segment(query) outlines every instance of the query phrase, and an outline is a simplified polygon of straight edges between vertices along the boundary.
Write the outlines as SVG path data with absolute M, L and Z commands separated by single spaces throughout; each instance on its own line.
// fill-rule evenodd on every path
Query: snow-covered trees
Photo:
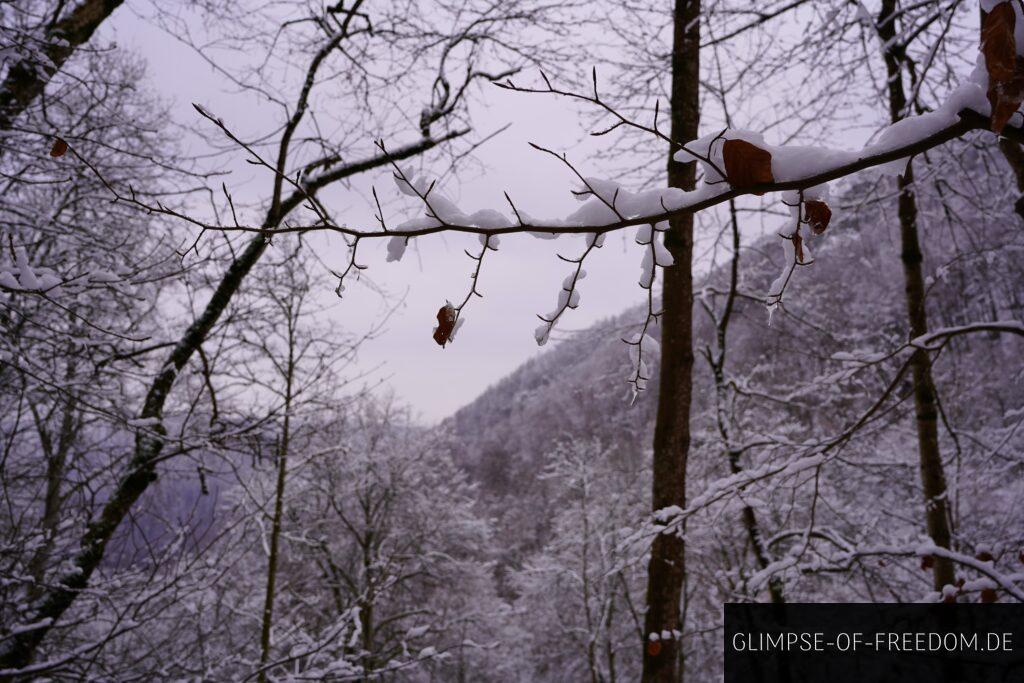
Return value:
M 138 396 L 132 374 L 138 370 L 138 356 L 160 343 L 154 313 L 171 278 L 180 272 L 171 236 L 145 215 L 110 203 L 103 186 L 89 166 L 112 178 L 142 182 L 154 193 L 179 177 L 174 170 L 175 152 L 159 126 L 160 109 L 140 85 L 143 69 L 127 56 L 89 52 L 65 68 L 42 101 L 24 102 L 15 126 L 4 132 L 4 192 L 0 204 L 3 245 L 0 267 L 2 293 L 0 382 L 3 406 L 3 488 L 12 503 L 3 513 L 4 555 L 3 622 L 11 628 L 29 621 L 35 630 L 52 626 L 28 616 L 57 576 L 67 569 L 67 560 L 87 526 L 97 499 L 103 499 L 127 452 L 129 435 L 138 428 L 125 404 Z M 63 652 L 93 652 L 113 634 L 125 630 L 121 618 L 95 621 L 89 635 L 62 626 L 53 634 L 53 646 Z M 54 159 L 49 154 L 51 140 L 38 134 L 57 126 L 91 160 L 87 164 L 77 157 Z M 83 600 L 85 613 L 98 608 L 107 576 L 95 583 L 98 593 Z M 128 599 L 117 606 L 122 616 L 133 609 Z M 119 590 L 131 581 L 127 578 L 109 594 L 124 596 Z M 7 639 L 0 647 L 7 656 L 13 639 Z M 39 673 L 49 671 L 41 660 Z
M 640 673 L 634 657 L 637 639 L 642 637 L 642 575 L 627 549 L 631 523 L 641 518 L 646 507 L 643 492 L 646 487 L 646 463 L 625 456 L 593 439 L 559 444 L 548 456 L 548 464 L 539 476 L 553 488 L 551 540 L 515 574 L 511 580 L 519 598 L 515 601 L 516 614 L 529 638 L 523 645 L 532 677 L 541 680 L 587 680 L 594 681 L 635 680 Z
M 222 275 L 214 277 L 206 302 L 152 350 L 167 356 L 151 368 L 139 402 L 131 411 L 136 444 L 129 460 L 112 469 L 117 482 L 105 488 L 77 543 L 71 541 L 72 556 L 36 599 L 24 605 L 24 619 L 34 627 L 11 633 L 0 652 L 0 668 L 19 668 L 29 664 L 42 640 L 77 599 L 103 561 L 112 538 L 158 475 L 158 465 L 177 453 L 168 446 L 168 413 L 176 411 L 173 389 L 197 355 L 202 362 L 202 346 L 216 330 L 244 279 L 268 248 L 268 234 L 286 227 L 295 210 L 325 211 L 315 196 L 325 187 L 398 159 L 409 159 L 466 134 L 464 97 L 475 80 L 491 75 L 484 62 L 502 53 L 517 61 L 516 50 L 525 46 L 495 38 L 501 29 L 518 24 L 531 25 L 545 13 L 544 6 L 515 5 L 499 12 L 469 7 L 436 16 L 418 6 L 367 13 L 359 1 L 347 6 L 295 8 L 299 17 L 277 15 L 274 8 L 209 8 L 212 27 L 218 20 L 233 41 L 241 24 L 253 29 L 245 38 L 247 51 L 260 44 L 266 51 L 251 64 L 238 67 L 234 83 L 281 105 L 283 117 L 270 128 L 277 147 L 269 162 L 241 138 L 230 136 L 271 171 L 265 195 L 253 215 L 261 215 L 259 233 L 237 248 L 229 242 L 204 253 L 223 264 Z M 332 83 L 325 73 L 351 60 L 375 70 L 353 69 L 346 112 L 339 119 L 345 133 L 363 139 L 383 132 L 375 113 L 380 108 L 409 117 L 408 99 L 424 102 L 413 140 L 392 156 L 376 152 L 360 160 L 358 145 L 345 145 L 344 134 L 322 135 L 318 95 Z M 94 180 L 129 193 L 122 204 L 141 206 L 153 201 L 156 213 L 184 214 L 135 190 L 140 178 L 117 178 L 92 161 L 88 146 L 65 134 L 71 148 L 68 156 L 89 166 Z M 298 79 L 279 81 L 269 77 L 272 63 L 288 73 L 295 59 L 302 63 Z M 14 294 L 24 297 L 38 280 L 20 255 L 19 272 L 26 281 Z M 434 77 L 434 87 L 423 89 L 412 77 L 429 71 Z M 244 207 L 236 206 L 224 186 L 227 213 L 237 218 Z M 384 128 L 406 128 L 402 116 L 384 117 Z M 197 106 L 198 110 L 226 133 L 227 127 Z M 24 146 L 41 143 L 38 135 L 30 135 Z M 450 71 L 458 69 L 461 79 L 453 84 Z M 177 15 L 161 15 L 161 21 L 176 22 Z M 208 248 L 198 240 L 190 252 Z M 193 413 L 188 406 L 182 406 L 185 417 Z
M 277 586 L 268 660 L 260 665 L 272 678 L 291 674 L 313 677 L 347 669 L 368 678 L 396 675 L 403 680 L 422 680 L 434 676 L 475 680 L 499 670 L 508 646 L 503 635 L 501 602 L 493 595 L 492 562 L 495 542 L 488 523 L 473 510 L 473 487 L 451 461 L 445 442 L 408 423 L 404 412 L 387 403 L 362 401 L 320 412 L 316 430 L 301 441 L 292 441 L 287 488 L 280 498 L 276 468 L 260 467 L 244 478 L 233 507 L 245 522 L 239 529 L 251 554 L 237 566 L 228 593 L 253 630 L 250 647 L 240 657 L 259 660 L 257 632 L 265 573 L 252 571 L 271 551 L 275 501 L 282 500 L 277 561 Z
M 581 85 L 549 70 L 563 58 L 602 50 L 580 32 L 588 5 L 564 2 L 198 3 L 198 15 L 161 6 L 150 16 L 248 99 L 251 118 L 211 104 L 194 106 L 205 147 L 188 155 L 129 54 L 86 47 L 120 2 L 5 3 L 2 18 L 0 269 L 1 579 L 0 675 L 90 677 L 511 679 L 517 676 L 663 680 L 716 672 L 713 640 L 722 599 L 1020 599 L 1019 434 L 1020 240 L 1016 229 L 1022 170 L 1020 3 L 984 1 L 982 23 L 961 3 L 762 3 L 639 2 L 611 8 L 603 32 L 622 44 Z M 393 263 L 432 235 L 467 237 L 469 282 L 438 311 L 434 340 L 444 346 L 473 329 L 463 311 L 477 300 L 479 278 L 516 233 L 560 239 L 561 285 L 533 335 L 541 345 L 570 323 L 591 260 L 609 236 L 633 227 L 645 309 L 613 325 L 618 360 L 578 358 L 580 377 L 566 378 L 552 360 L 537 362 L 560 381 L 549 406 L 480 406 L 489 417 L 427 430 L 373 390 L 355 351 L 372 340 L 377 321 L 347 321 L 344 331 L 317 326 L 319 285 L 345 296 L 381 268 L 359 247 L 379 238 Z M 598 113 L 606 157 L 631 149 L 636 166 L 613 181 L 590 175 L 591 162 L 537 146 L 565 172 L 581 205 L 560 219 L 531 218 L 528 201 L 494 191 L 490 208 L 469 208 L 416 160 L 460 162 L 477 145 L 467 102 L 490 80 L 523 98 L 558 97 Z M 368 172 L 394 176 L 395 188 L 370 191 L 377 223 L 347 221 L 347 182 Z M 782 247 L 781 263 L 764 258 L 749 215 Z M 839 133 L 864 108 L 873 128 L 854 144 Z M 249 184 L 221 176 L 238 161 L 248 162 Z M 522 403 L 540 399 L 552 384 L 533 380 Z
M 0 88 L 0 130 L 6 134 L 25 111 L 34 105 L 52 79 L 78 48 L 88 43 L 96 29 L 122 4 L 122 0 L 85 0 L 69 3 L 51 3 L 32 0 L 5 3 L 0 10 L 0 34 L 3 38 L 2 56 L 4 64 L 4 76 Z

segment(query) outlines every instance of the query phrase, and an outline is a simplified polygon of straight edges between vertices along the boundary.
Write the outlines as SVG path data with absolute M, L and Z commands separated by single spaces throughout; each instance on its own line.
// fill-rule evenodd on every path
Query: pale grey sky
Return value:
M 319 300 L 331 308 L 325 316 L 342 331 L 362 332 L 378 324 L 389 310 L 397 306 L 380 335 L 360 351 L 360 370 L 371 370 L 425 422 L 436 422 L 476 398 L 484 389 L 542 350 L 533 339 L 538 314 L 553 310 L 562 281 L 571 267 L 557 258 L 556 253 L 573 256 L 582 250 L 582 238 L 566 237 L 552 242 L 523 235 L 504 238 L 499 251 L 488 256 L 479 285 L 485 298 L 473 300 L 464 312 L 465 322 L 456 341 L 442 350 L 431 338 L 438 308 L 447 300 L 460 301 L 466 294 L 473 265 L 462 249 L 479 250 L 479 242 L 471 236 L 442 235 L 416 240 L 400 263 L 386 263 L 384 241 L 363 243 L 360 261 L 370 266 L 366 274 L 387 296 L 349 282 L 344 299 L 334 297 L 335 279 L 324 273 Z M 475 135 L 478 140 L 510 123 L 510 127 L 475 151 L 475 163 L 438 187 L 468 212 L 486 208 L 507 209 L 502 192 L 507 191 L 521 209 L 536 217 L 565 216 L 579 205 L 570 192 L 577 184 L 560 162 L 529 147 L 531 141 L 567 153 L 585 175 L 615 178 L 614 169 L 636 165 L 627 158 L 600 160 L 595 153 L 606 140 L 588 137 L 583 126 L 594 121 L 570 101 L 549 96 L 516 94 L 482 83 L 470 109 Z M 242 134 L 274 128 L 281 110 L 237 89 L 186 46 L 144 20 L 152 6 L 128 3 L 102 28 L 122 46 L 147 60 L 151 87 L 169 104 L 172 118 L 181 125 L 212 130 L 196 113 L 190 104 L 197 101 Z M 633 230 L 610 236 L 604 248 L 588 259 L 580 308 L 563 316 L 560 331 L 583 329 L 645 300 L 645 293 L 638 285 L 642 248 L 633 243 Z M 422 207 L 397 193 L 389 168 L 358 176 L 350 188 L 335 187 L 321 195 L 337 221 L 353 226 L 377 227 L 369 188 L 376 185 L 390 223 L 422 214 Z M 731 112 L 740 127 L 761 128 L 778 117 L 776 97 L 787 82 L 800 80 L 800 74 L 782 71 L 780 84 L 740 101 L 742 111 Z M 829 145 L 859 147 L 877 127 L 872 124 L 882 112 L 861 98 L 841 111 L 846 127 L 842 135 L 831 135 Z M 245 163 L 241 152 L 227 160 L 225 181 L 238 201 L 257 199 L 267 184 L 266 172 Z M 339 270 L 347 263 L 347 249 L 337 236 L 316 236 L 319 256 Z M 746 214 L 743 221 L 744 239 L 773 230 L 779 219 L 769 213 Z M 715 212 L 703 212 L 698 236 L 706 248 L 717 233 Z M 705 126 L 715 125 L 714 100 L 707 101 Z M 204 152 L 196 137 L 186 134 L 183 143 Z M 707 266 L 711 258 L 697 249 L 698 264 Z M 768 138 L 778 138 L 784 131 L 772 126 Z M 809 141 L 810 129 L 800 129 L 800 141 Z M 393 147 L 411 138 L 387 140 Z M 446 168 L 424 169 L 439 176 Z M 591 63 L 579 65 L 588 74 Z
M 427 423 L 444 418 L 541 350 L 533 339 L 538 314 L 553 309 L 561 283 L 570 267 L 556 257 L 556 250 L 569 256 L 579 252 L 583 240 L 574 236 L 548 242 L 527 236 L 505 237 L 498 252 L 489 257 L 479 285 L 486 298 L 474 300 L 464 313 L 466 321 L 456 341 L 443 350 L 430 338 L 437 310 L 446 301 L 464 297 L 473 263 L 463 254 L 463 248 L 479 249 L 477 240 L 462 235 L 419 239 L 400 263 L 385 263 L 383 242 L 365 245 L 360 251 L 370 268 L 366 274 L 391 295 L 387 302 L 363 287 L 349 287 L 343 300 L 336 302 L 333 279 L 326 276 L 322 284 L 323 301 L 331 305 L 331 322 L 345 329 L 364 330 L 379 320 L 387 308 L 405 299 L 378 338 L 360 351 L 361 367 L 379 367 L 378 376 Z M 474 153 L 484 168 L 446 183 L 443 189 L 467 210 L 506 206 L 501 191 L 508 191 L 520 207 L 537 216 L 565 215 L 578 205 L 569 191 L 575 186 L 565 168 L 527 145 L 531 141 L 569 152 L 586 171 L 600 176 L 601 167 L 588 157 L 595 144 L 584 139 L 579 112 L 562 99 L 516 94 L 483 84 L 482 102 L 471 109 L 475 131 L 482 136 L 511 122 L 511 127 Z M 242 102 L 212 68 L 177 41 L 143 21 L 132 11 L 120 10 L 109 28 L 120 45 L 146 58 L 151 86 L 170 103 L 175 121 L 197 126 L 204 125 L 190 105 L 197 101 L 235 126 L 277 114 L 277 109 L 263 109 L 248 96 Z M 645 299 L 638 285 L 642 248 L 632 242 L 632 232 L 610 237 L 604 248 L 588 261 L 580 308 L 565 315 L 562 330 L 581 329 Z M 336 191 L 327 196 L 338 219 L 353 225 L 374 225 L 372 205 L 365 200 L 372 183 L 385 198 L 396 196 L 390 172 L 385 169 L 360 177 L 353 192 Z M 237 197 L 258 173 L 241 164 L 225 180 Z M 326 258 L 340 265 L 346 259 L 344 246 L 334 237 L 325 249 Z M 395 203 L 385 210 L 396 219 L 403 205 Z M 406 202 L 406 216 L 417 215 L 419 208 Z

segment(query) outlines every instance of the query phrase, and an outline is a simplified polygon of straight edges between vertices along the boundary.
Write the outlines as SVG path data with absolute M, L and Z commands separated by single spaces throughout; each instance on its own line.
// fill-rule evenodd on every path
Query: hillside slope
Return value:
M 747 432 L 811 435 L 838 431 L 864 406 L 854 396 L 880 393 L 887 377 L 882 371 L 857 379 L 856 393 L 818 382 L 808 389 L 807 383 L 842 367 L 841 354 L 892 350 L 907 340 L 897 227 L 884 202 L 840 212 L 825 236 L 809 243 L 816 259 L 812 267 L 798 269 L 784 307 L 770 315 L 760 298 L 782 267 L 780 240 L 771 235 L 741 249 L 741 293 L 729 334 L 729 372 L 739 385 L 787 394 L 792 400 L 752 402 L 741 410 Z M 479 484 L 484 511 L 497 518 L 508 550 L 505 560 L 514 566 L 548 541 L 553 498 L 541 475 L 550 452 L 559 441 L 595 439 L 616 451 L 624 462 L 642 470 L 651 439 L 657 387 L 655 362 L 650 365 L 654 380 L 632 405 L 629 399 L 629 356 L 622 338 L 633 334 L 645 311 L 632 310 L 580 332 L 518 368 L 442 424 L 456 444 L 455 458 Z M 929 283 L 929 312 L 933 329 L 981 320 L 1021 319 L 1024 278 L 1020 265 L 1019 229 L 1013 214 L 972 214 L 966 222 L 952 222 L 931 194 L 923 202 L 922 219 Z M 1024 391 L 1000 368 L 1000 357 L 1008 362 L 1021 350 L 1018 340 L 977 336 L 953 343 L 936 368 L 948 421 L 965 429 L 1004 422 L 1003 410 L 1024 403 Z M 712 382 L 702 347 L 714 345 L 713 327 L 699 300 L 720 308 L 722 299 L 708 290 L 726 288 L 726 264 L 721 264 L 701 282 L 695 314 L 696 362 L 694 420 L 694 453 L 710 449 L 710 458 L 694 466 L 707 477 L 723 471 L 712 406 Z M 913 427 L 904 401 L 890 417 L 901 427 Z M 868 192 L 868 180 L 846 189 L 841 204 Z M 914 453 L 909 449 L 901 455 L 913 474 Z M 913 491 L 915 478 L 907 476 L 908 490 Z

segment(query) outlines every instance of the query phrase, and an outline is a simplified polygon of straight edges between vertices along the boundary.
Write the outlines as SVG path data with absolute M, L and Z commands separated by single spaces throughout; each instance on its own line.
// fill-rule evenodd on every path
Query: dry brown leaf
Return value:
M 992 110 L 991 119 L 991 129 L 1000 134 L 1013 115 L 1024 101 L 1024 59 L 1017 55 L 1015 36 L 1016 13 L 1012 3 L 1008 1 L 997 5 L 982 18 L 981 49 L 984 55 L 989 82 L 987 94 Z
M 824 202 L 816 200 L 809 200 L 804 203 L 805 219 L 812 231 L 816 235 L 820 235 L 824 233 L 829 225 L 832 214 L 830 207 Z
M 68 143 L 61 138 L 57 137 L 53 144 L 50 151 L 50 156 L 54 158 L 62 157 L 68 151 Z
M 647 648 L 647 652 L 649 656 L 654 657 L 658 656 L 660 654 L 662 647 L 660 641 L 648 641 Z
M 981 48 L 985 58 L 987 71 L 991 80 L 1008 80 L 1014 76 L 1016 49 L 1014 35 L 1016 16 L 1011 2 L 1007 1 L 996 6 L 984 16 L 981 32 Z
M 775 182 L 772 171 L 772 158 L 769 152 L 743 140 L 735 139 L 728 139 L 723 146 L 723 157 L 727 179 L 731 186 L 738 189 Z
M 433 333 L 433 340 L 443 347 L 449 341 L 455 325 L 456 319 L 456 313 L 455 309 L 449 302 L 438 310 L 437 317 L 438 324 Z
M 991 588 L 984 588 L 980 593 L 980 601 L 983 603 L 995 603 L 998 598 L 997 594 L 995 590 Z
M 1016 60 L 1017 72 L 1012 79 L 1006 81 L 990 82 L 988 93 L 988 98 L 992 108 L 992 131 L 1001 133 L 1014 114 L 1018 111 L 1024 99 L 1024 59 L 1018 56 Z

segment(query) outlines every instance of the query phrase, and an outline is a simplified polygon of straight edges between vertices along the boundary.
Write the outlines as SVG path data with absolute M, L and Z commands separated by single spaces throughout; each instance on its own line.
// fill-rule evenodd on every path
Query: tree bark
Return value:
M 25 58 L 11 66 L 0 88 L 0 130 L 9 130 L 18 116 L 40 95 L 52 78 L 79 46 L 87 42 L 98 27 L 114 10 L 122 4 L 123 0 L 83 0 L 67 16 L 48 27 L 41 39 L 41 53 L 53 64 L 46 64 L 45 60 L 37 60 Z
M 925 516 L 927 532 L 936 546 L 950 549 L 951 534 L 946 482 L 938 438 L 938 407 L 929 354 L 924 349 L 917 349 L 911 359 L 920 473 L 925 500 Z M 918 213 L 914 187 L 912 163 L 908 161 L 906 172 L 898 180 L 898 212 L 901 240 L 901 251 L 910 339 L 927 334 L 926 293 L 922 271 L 923 260 L 917 226 Z M 907 116 L 908 103 L 903 85 L 902 67 L 904 60 L 903 48 L 896 38 L 896 0 L 883 0 L 878 27 L 887 74 L 890 116 L 893 123 Z M 935 557 L 933 567 L 933 588 L 940 592 L 945 585 L 956 582 L 953 563 L 947 558 Z
M 663 270 L 661 349 L 658 402 L 653 451 L 652 509 L 656 511 L 671 506 L 686 507 L 686 470 L 690 441 L 690 416 L 694 357 L 692 333 L 692 277 L 693 215 L 689 214 L 671 220 L 664 244 L 674 258 L 674 265 Z M 685 573 L 685 543 L 679 535 L 660 534 L 653 542 L 649 563 L 643 650 L 643 682 L 677 683 L 683 676 L 681 638 L 659 639 L 660 648 L 648 647 L 650 634 L 683 630 L 680 610 Z M 671 139 L 682 142 L 697 138 L 699 119 L 699 72 L 700 0 L 676 0 L 674 8 L 671 97 Z M 694 189 L 696 176 L 695 163 L 676 163 L 670 152 L 668 163 L 668 185 L 683 189 Z
M 1024 151 L 1018 142 L 1004 137 L 1000 137 L 998 143 L 999 148 L 1014 174 L 1018 190 L 1022 193 L 1015 202 L 1014 207 L 1016 213 L 1024 220 Z
M 261 647 L 259 681 L 263 683 L 267 680 L 267 672 L 265 666 L 269 660 L 279 551 L 279 544 L 281 532 L 291 429 L 291 417 L 296 359 L 295 318 L 286 321 L 289 333 L 289 343 L 285 382 L 286 382 L 283 424 L 277 466 L 273 516 L 272 521 L 264 605 L 261 630 Z
M 52 551 L 57 538 L 63 501 L 62 489 L 66 474 L 68 457 L 79 425 L 75 408 L 75 398 L 68 397 L 60 403 L 61 417 L 59 430 L 55 444 L 47 427 L 45 418 L 39 413 L 37 406 L 31 406 L 44 456 L 47 464 L 43 514 L 40 521 L 42 541 L 28 563 L 27 569 L 34 582 L 29 594 L 29 600 L 39 599 L 45 585 L 45 575 Z M 73 359 L 68 365 L 65 375 L 66 380 L 71 381 L 76 364 Z

